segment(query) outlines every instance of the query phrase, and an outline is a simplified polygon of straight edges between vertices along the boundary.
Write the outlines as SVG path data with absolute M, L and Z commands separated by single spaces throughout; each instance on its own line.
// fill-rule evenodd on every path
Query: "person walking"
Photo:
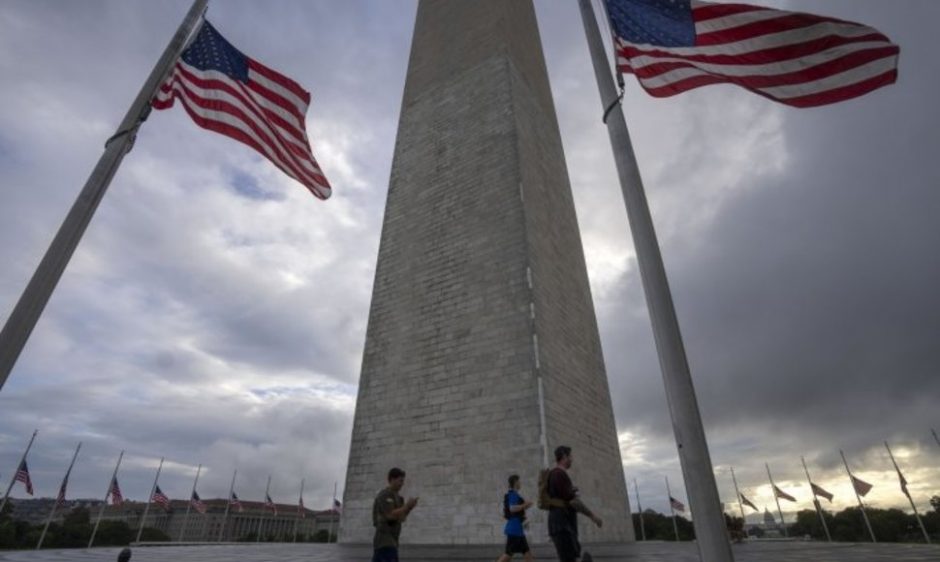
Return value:
M 503 499 L 504 516 L 507 520 L 504 529 L 506 540 L 505 552 L 498 558 L 497 562 L 509 562 L 516 553 L 523 554 L 525 562 L 532 562 L 533 557 L 525 535 L 524 523 L 526 516 L 525 511 L 532 506 L 532 502 L 524 500 L 519 493 L 521 483 L 519 475 L 513 474 L 508 478 L 509 488 Z
M 373 543 L 374 552 L 372 562 L 399 562 L 398 553 L 399 540 L 402 524 L 410 513 L 417 506 L 418 498 L 409 498 L 406 502 L 399 493 L 405 482 L 405 471 L 399 468 L 391 468 L 387 475 L 388 486 L 377 494 L 373 506 L 373 524 L 375 528 Z
M 581 546 L 578 537 L 577 514 L 581 513 L 588 517 L 600 528 L 603 524 L 602 519 L 594 514 L 580 499 L 568 473 L 573 461 L 572 451 L 570 447 L 562 445 L 555 449 L 556 466 L 549 471 L 547 478 L 547 495 L 552 500 L 549 505 L 548 524 L 549 535 L 555 546 L 559 562 L 591 562 L 591 555 L 585 552 L 582 558 Z

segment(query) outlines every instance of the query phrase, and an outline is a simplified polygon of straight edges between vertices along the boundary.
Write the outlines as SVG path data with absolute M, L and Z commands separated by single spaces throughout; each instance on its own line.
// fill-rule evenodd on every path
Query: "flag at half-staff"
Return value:
M 168 496 L 162 492 L 159 486 L 156 487 L 151 498 L 151 501 L 161 506 L 164 510 L 168 511 L 170 508 L 170 501 Z
M 191 497 L 191 505 L 197 512 L 201 514 L 205 514 L 207 509 L 205 502 L 203 502 L 197 492 L 194 490 Z
M 870 491 L 873 487 L 873 485 L 853 475 L 850 475 L 852 484 L 857 494 L 862 497 L 865 497 Z
M 685 505 L 677 499 L 670 497 L 669 499 L 671 508 L 677 511 L 685 513 Z
M 243 512 L 243 507 L 236 493 L 233 491 L 231 495 L 230 501 L 230 505 L 238 510 L 239 513 Z
M 745 496 L 741 493 L 740 496 L 741 502 L 751 508 L 755 511 L 759 511 L 759 508 L 751 501 Z
M 784 499 L 788 501 L 795 502 L 797 501 L 796 498 L 780 489 L 777 485 L 773 485 L 774 494 L 776 498 Z
M 923 534 L 926 543 L 930 544 L 931 542 L 930 536 L 917 509 L 916 505 L 907 487 L 907 481 L 901 471 L 886 440 L 884 443 L 887 451 L 898 476 L 901 489 L 904 494 L 908 499 Z
M 834 495 L 815 483 L 810 482 L 811 487 L 812 491 L 816 496 L 823 497 L 831 503 L 833 499 Z
M 23 483 L 27 494 L 32 496 L 34 493 L 33 486 L 26 461 L 24 458 L 21 462 L 15 474 L 14 481 Z
M 269 494 L 266 494 L 265 502 L 263 507 L 266 510 L 272 511 L 275 516 L 277 515 L 277 507 L 271 498 Z
M 108 494 L 111 500 L 111 504 L 115 506 L 119 506 L 123 504 L 123 496 L 121 491 L 116 477 L 112 478 L 112 479 Z
M 333 503 L 332 511 L 338 514 L 342 514 L 342 504 L 339 500 L 334 498 Z
M 293 80 L 244 55 L 223 37 L 208 21 L 204 21 L 194 40 L 182 54 L 173 71 L 152 102 L 155 109 L 170 108 L 178 98 L 196 125 L 230 137 L 253 148 L 288 175 L 305 186 L 318 198 L 325 199 L 331 195 L 331 188 L 312 152 L 305 125 L 306 112 L 311 95 Z
M 785 11 L 744 4 L 725 4 L 685 0 L 606 0 L 607 8 L 614 34 L 618 68 L 621 72 L 634 74 L 643 88 L 654 97 L 665 97 L 710 84 L 731 83 L 778 102 L 797 107 L 819 106 L 854 98 L 896 81 L 899 47 L 877 30 L 867 26 L 824 16 Z
M 298 508 L 298 514 L 300 518 L 305 518 L 306 516 L 306 511 L 304 505 L 302 495 L 299 499 Z

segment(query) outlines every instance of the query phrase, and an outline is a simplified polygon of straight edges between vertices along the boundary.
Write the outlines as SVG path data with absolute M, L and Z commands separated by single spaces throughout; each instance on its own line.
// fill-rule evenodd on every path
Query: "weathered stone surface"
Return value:
M 530 0 L 456 2 L 425 0 L 419 6 L 390 183 L 367 332 L 345 492 L 340 541 L 368 542 L 372 537 L 371 504 L 390 467 L 399 466 L 408 472 L 405 494 L 421 497 L 402 534 L 403 544 L 491 544 L 502 538 L 501 502 L 509 473 L 523 476 L 523 496 L 534 499 L 537 474 L 560 443 L 575 448 L 574 479 L 586 502 L 606 520 L 603 529 L 581 526 L 586 540 L 632 541 L 633 533 L 608 387 L 573 201 L 533 8 Z M 532 509 L 529 534 L 534 543 L 547 541 L 544 514 Z

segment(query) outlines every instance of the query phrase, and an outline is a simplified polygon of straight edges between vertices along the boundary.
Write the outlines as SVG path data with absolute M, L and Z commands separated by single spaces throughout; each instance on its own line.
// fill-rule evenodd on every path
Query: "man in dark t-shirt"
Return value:
M 402 524 L 417 504 L 418 498 L 410 498 L 406 501 L 398 494 L 404 485 L 405 472 L 398 468 L 392 468 L 388 474 L 388 487 L 379 492 L 374 501 L 373 508 L 373 524 L 375 528 L 373 543 L 374 554 L 371 562 L 399 562 L 398 555 L 398 547 Z
M 570 446 L 560 446 L 555 449 L 556 465 L 549 473 L 547 487 L 549 497 L 563 501 L 565 506 L 550 506 L 548 517 L 548 531 L 557 551 L 559 562 L 578 562 L 581 558 L 581 546 L 578 539 L 577 516 L 579 512 L 589 517 L 598 527 L 602 526 L 602 520 L 591 512 L 580 499 L 567 471 L 571 467 L 573 460 Z

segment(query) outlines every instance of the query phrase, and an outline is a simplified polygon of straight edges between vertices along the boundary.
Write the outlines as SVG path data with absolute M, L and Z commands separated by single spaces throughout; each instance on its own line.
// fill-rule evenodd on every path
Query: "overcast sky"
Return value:
M 327 508 L 337 480 L 342 492 L 365 329 L 416 3 L 412 1 L 257 2 L 230 0 L 211 4 L 208 17 L 222 34 L 245 53 L 292 77 L 313 93 L 307 123 L 315 152 L 335 191 L 322 203 L 247 147 L 196 127 L 180 107 L 151 115 L 101 205 L 7 384 L 0 392 L 0 482 L 6 483 L 34 427 L 41 431 L 29 459 L 38 495 L 53 497 L 77 440 L 83 442 L 69 497 L 101 497 L 120 449 L 127 451 L 119 478 L 127 497 L 146 499 L 160 455 L 167 457 L 160 486 L 173 497 L 185 498 L 201 462 L 200 496 L 224 496 L 235 467 L 240 498 L 261 500 L 268 473 L 276 501 L 295 502 L 302 477 L 308 507 Z M 940 122 L 935 34 L 940 2 L 765 0 L 766 4 L 863 22 L 881 30 L 901 46 L 899 83 L 855 100 L 817 109 L 790 109 L 730 86 L 712 86 L 668 99 L 650 99 L 629 76 L 624 105 L 662 247 L 723 499 L 734 500 L 729 465 L 758 507 L 774 505 L 763 464 L 768 462 L 779 485 L 801 499 L 791 509 L 812 508 L 799 457 L 804 454 L 816 481 L 834 493 L 837 510 L 855 502 L 838 453 L 842 447 L 860 477 L 873 483 L 872 506 L 906 506 L 882 443 L 889 439 L 921 508 L 940 490 L 940 448 L 929 431 L 940 426 L 940 157 Z M 188 7 L 188 2 L 4 0 L 0 7 L 0 319 L 5 320 L 115 128 Z M 582 233 L 628 481 L 638 480 L 644 507 L 667 510 L 662 476 L 669 475 L 676 497 L 686 498 L 646 308 L 576 1 L 536 0 L 536 8 Z

